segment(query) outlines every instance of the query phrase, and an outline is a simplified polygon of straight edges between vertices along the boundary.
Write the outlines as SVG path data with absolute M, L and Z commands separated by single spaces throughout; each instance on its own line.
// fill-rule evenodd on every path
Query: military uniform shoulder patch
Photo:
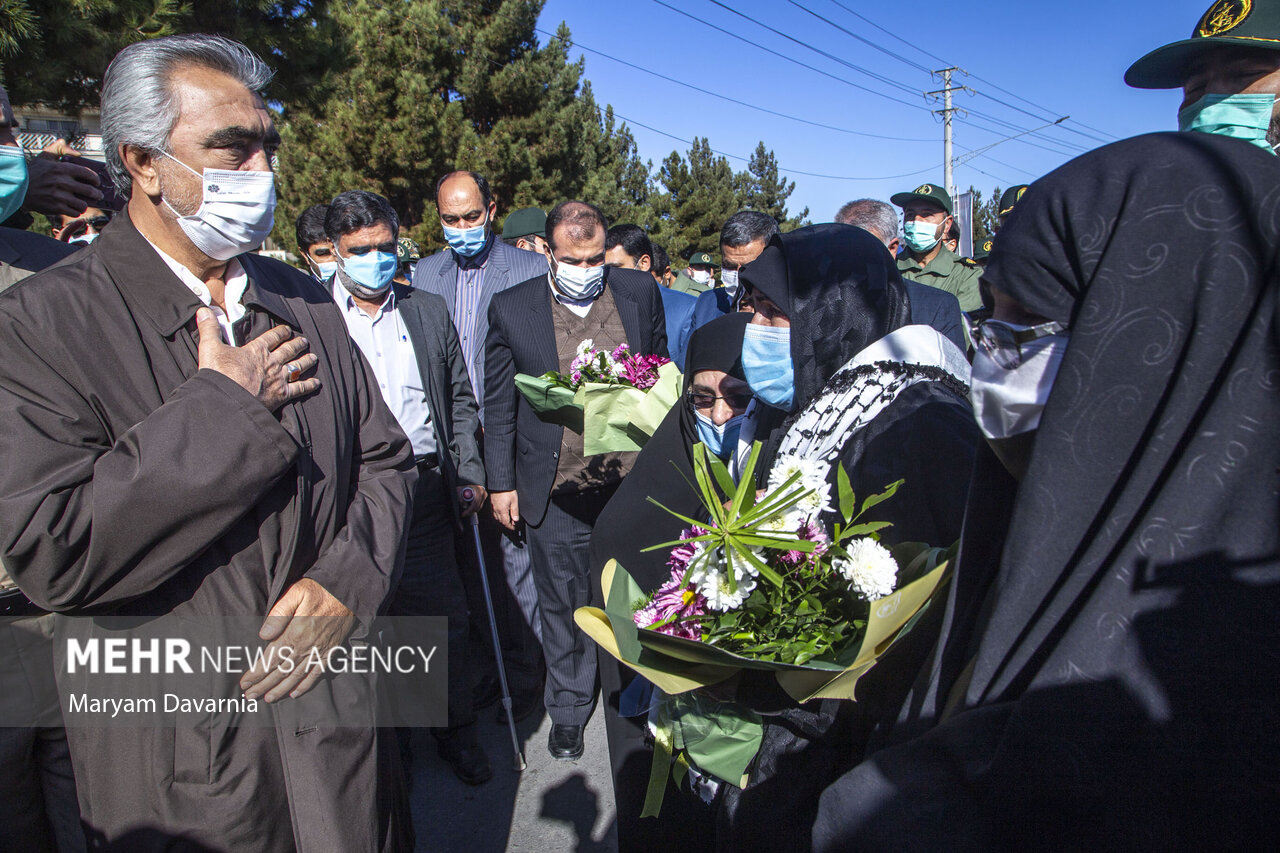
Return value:
M 968 268 L 982 270 L 981 264 L 969 257 L 961 257 L 958 259 L 960 264 Z
M 1197 34 L 1203 38 L 1209 38 L 1221 35 L 1235 29 L 1247 19 L 1252 10 L 1252 0 L 1218 0 L 1205 14 L 1197 28 Z

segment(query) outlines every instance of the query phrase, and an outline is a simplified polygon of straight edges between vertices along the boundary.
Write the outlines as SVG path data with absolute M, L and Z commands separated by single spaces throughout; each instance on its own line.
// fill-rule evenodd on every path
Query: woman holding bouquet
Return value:
M 761 483 L 767 480 L 773 460 L 786 453 L 829 463 L 832 483 L 843 466 L 857 496 L 872 495 L 898 479 L 905 481 L 894 497 L 874 508 L 872 519 L 893 524 L 881 534 L 884 544 L 919 541 L 947 547 L 959 537 L 973 458 L 981 439 L 967 399 L 968 363 L 955 345 L 928 326 L 909 326 L 910 302 L 891 256 L 877 238 L 862 229 L 839 224 L 808 227 L 774 237 L 761 256 L 744 268 L 741 275 L 754 316 L 744 331 L 742 371 L 756 396 L 777 411 L 778 425 L 762 434 Z M 859 684 L 857 704 L 828 700 L 796 706 L 768 679 L 743 679 L 737 698 L 767 715 L 763 742 L 746 789 L 725 788 L 718 815 L 717 848 L 724 850 L 806 850 L 821 790 L 860 758 L 866 739 L 886 709 L 894 709 L 934 638 L 923 624 L 895 646 Z
M 778 417 L 769 408 L 754 402 L 741 367 L 743 336 L 751 315 L 742 313 L 723 316 L 694 332 L 687 349 L 684 393 L 641 452 L 631 473 L 602 512 L 591 539 L 591 564 L 594 575 L 593 590 L 598 605 L 601 601 L 600 570 L 609 559 L 617 559 L 646 591 L 655 589 L 671 577 L 666 550 L 643 551 L 644 547 L 678 538 L 684 523 L 649 501 L 649 497 L 682 514 L 696 516 L 704 511 L 693 483 L 693 446 L 699 442 L 726 461 L 736 458 L 741 448 L 750 448 L 752 434 L 767 434 Z M 662 849 L 677 833 L 683 846 L 691 850 L 711 849 L 714 844 L 714 811 L 685 786 L 679 791 L 669 782 L 659 818 L 641 818 L 653 753 L 646 743 L 646 716 L 639 707 L 622 709 L 631 716 L 619 716 L 620 697 L 625 693 L 627 706 L 644 694 L 644 680 L 607 655 L 600 654 L 599 668 L 614 779 L 619 851 Z

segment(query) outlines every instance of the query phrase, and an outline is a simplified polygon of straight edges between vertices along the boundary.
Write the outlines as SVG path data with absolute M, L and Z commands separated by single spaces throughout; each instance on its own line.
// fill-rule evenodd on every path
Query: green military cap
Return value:
M 1001 196 L 998 205 L 998 216 L 1003 217 L 1009 215 L 1028 188 L 1028 185 L 1019 185 L 1008 188 Z
M 1191 63 L 1203 53 L 1220 45 L 1280 50 L 1280 0 L 1216 0 L 1200 20 L 1190 38 L 1158 48 L 1135 62 L 1125 73 L 1125 83 L 1136 88 L 1157 89 L 1178 88 L 1183 86 Z
M 705 252 L 693 253 L 689 260 L 689 266 L 701 265 L 715 267 L 719 266 L 715 262 L 710 254 Z
M 984 240 L 975 242 L 972 258 L 976 261 L 984 260 L 989 256 L 993 243 L 993 239 L 989 237 Z
M 922 200 L 931 201 L 939 205 L 949 214 L 953 214 L 953 202 L 945 188 L 930 184 L 923 184 L 913 191 L 895 194 L 890 198 L 893 204 L 901 207 L 914 200 Z
M 401 237 L 397 241 L 397 260 L 399 264 L 415 262 L 421 259 L 420 247 L 416 242 L 408 238 Z
M 505 239 L 511 239 L 535 235 L 546 238 L 546 213 L 538 208 L 525 208 L 510 212 L 505 219 L 501 236 Z

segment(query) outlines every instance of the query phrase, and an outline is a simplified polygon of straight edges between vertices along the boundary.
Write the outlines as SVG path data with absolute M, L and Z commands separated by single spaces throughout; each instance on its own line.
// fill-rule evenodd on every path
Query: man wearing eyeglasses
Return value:
M 70 245 L 83 246 L 92 243 L 111 220 L 112 211 L 89 206 L 81 215 L 75 217 L 63 216 L 57 217 L 59 224 L 51 230 L 54 238 Z

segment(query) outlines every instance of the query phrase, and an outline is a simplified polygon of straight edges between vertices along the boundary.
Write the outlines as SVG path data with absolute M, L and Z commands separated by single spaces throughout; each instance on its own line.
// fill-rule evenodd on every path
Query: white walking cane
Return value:
M 513 713 L 513 703 L 508 685 L 498 631 L 496 618 L 478 526 L 478 517 L 474 512 L 470 518 L 485 598 L 502 695 L 501 702 L 506 713 L 514 754 L 514 770 L 521 773 L 527 766 L 520 745 Z M 469 504 L 475 499 L 475 492 L 468 487 L 463 489 L 462 498 Z

